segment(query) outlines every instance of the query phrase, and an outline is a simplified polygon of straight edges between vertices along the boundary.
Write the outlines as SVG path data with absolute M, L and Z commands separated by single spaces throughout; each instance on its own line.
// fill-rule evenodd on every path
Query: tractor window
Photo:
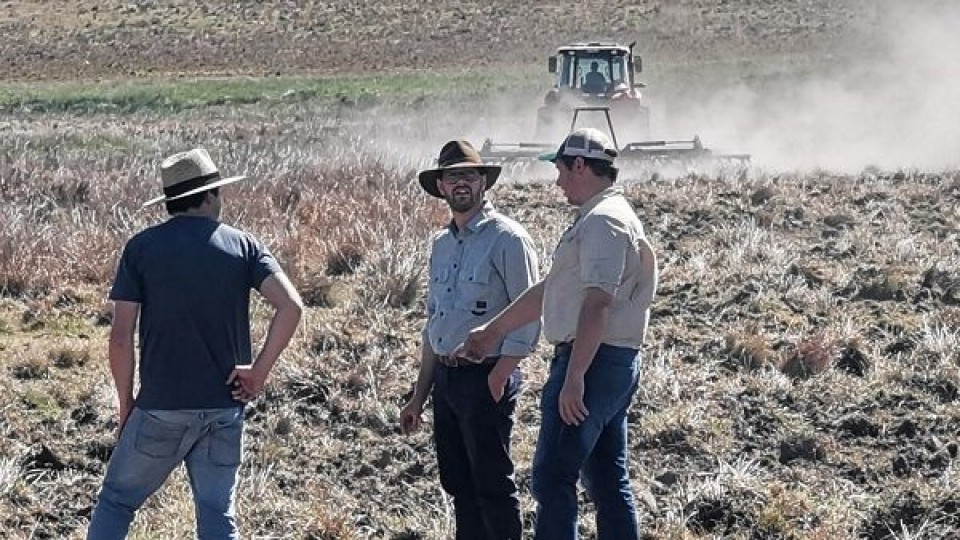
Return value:
M 626 62 L 626 56 L 613 56 L 610 58 L 611 80 L 612 85 L 615 85 L 619 83 L 623 83 L 630 84 Z
M 599 94 L 607 93 L 611 79 L 611 64 L 609 56 L 603 55 L 581 55 L 578 59 L 577 66 L 576 85 L 581 88 L 584 93 Z
M 557 88 L 580 89 L 585 93 L 596 94 L 607 94 L 618 83 L 623 82 L 630 84 L 631 79 L 627 67 L 627 59 L 626 55 L 608 51 L 565 51 L 560 55 L 556 84 Z
M 575 56 L 568 54 L 564 54 L 562 57 L 562 64 L 561 69 L 558 69 L 557 76 L 558 74 L 557 85 L 558 88 L 572 88 L 576 86 L 576 80 L 574 77 L 574 70 Z

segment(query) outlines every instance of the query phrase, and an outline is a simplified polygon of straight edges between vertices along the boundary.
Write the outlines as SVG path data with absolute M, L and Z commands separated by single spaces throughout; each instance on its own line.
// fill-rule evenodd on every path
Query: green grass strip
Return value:
M 389 103 L 401 104 L 433 99 L 477 97 L 520 87 L 535 87 L 543 84 L 545 78 L 532 76 L 520 69 L 497 73 L 477 71 L 449 72 L 418 72 L 384 75 L 357 75 L 326 77 L 266 77 L 196 78 L 171 80 L 46 83 L 27 83 L 0 85 L 0 112 L 68 113 L 83 114 L 94 113 L 172 112 L 223 105 L 313 103 L 321 105 L 340 103 L 359 106 Z

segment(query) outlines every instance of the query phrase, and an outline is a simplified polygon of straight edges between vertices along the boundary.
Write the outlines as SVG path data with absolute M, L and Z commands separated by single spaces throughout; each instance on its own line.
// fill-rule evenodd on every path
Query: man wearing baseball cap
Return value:
M 597 510 L 596 521 L 599 540 L 632 540 L 638 538 L 636 507 L 628 473 L 627 411 L 638 384 L 643 343 L 658 274 L 656 258 L 634 210 L 615 183 L 618 171 L 614 164 L 619 152 L 603 131 L 587 128 L 570 133 L 556 151 L 539 158 L 554 163 L 558 172 L 557 183 L 571 205 L 577 207 L 575 222 L 560 237 L 548 275 L 490 321 L 472 331 L 458 353 L 468 357 L 481 357 L 498 338 L 514 328 L 542 318 L 544 336 L 555 348 L 541 400 L 541 425 L 533 464 L 531 489 L 537 502 L 536 540 L 568 540 L 577 538 L 577 482 L 580 477 Z
M 301 299 L 273 256 L 253 235 L 219 222 L 222 200 L 220 189 L 245 177 L 222 177 L 206 150 L 199 148 L 169 156 L 160 165 L 163 194 L 146 202 L 144 206 L 163 202 L 171 218 L 136 234 L 124 247 L 109 298 L 115 302 L 107 356 L 117 393 L 119 439 L 113 451 L 88 531 L 88 540 L 125 538 L 136 512 L 182 462 L 186 467 L 195 503 L 198 538 L 238 538 L 235 507 L 235 491 L 242 454 L 243 406 L 259 394 L 272 368 L 298 326 L 302 308 Z M 256 358 L 251 356 L 249 302 L 251 288 L 257 290 L 275 310 L 265 341 Z M 136 362 L 134 334 L 139 327 L 140 359 Z M 134 372 L 138 366 L 140 385 L 134 395 Z

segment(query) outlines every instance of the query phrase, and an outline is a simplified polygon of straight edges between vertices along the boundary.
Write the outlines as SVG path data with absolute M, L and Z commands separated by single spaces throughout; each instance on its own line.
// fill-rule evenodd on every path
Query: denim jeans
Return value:
M 136 511 L 163 483 L 169 475 L 181 462 L 185 464 L 194 498 L 198 539 L 239 539 L 236 526 L 234 498 L 237 473 L 242 457 L 243 408 L 199 410 L 144 410 L 133 408 L 112 454 L 88 531 L 88 540 L 125 539 Z
M 601 345 L 585 376 L 584 403 L 590 414 L 578 427 L 565 424 L 559 415 L 558 400 L 565 378 L 570 358 L 570 346 L 558 346 L 542 396 L 541 406 L 542 420 L 532 469 L 531 490 L 538 504 L 535 537 L 540 540 L 573 540 L 577 538 L 577 518 L 578 510 L 576 484 L 582 473 L 583 484 L 591 500 L 595 503 L 598 540 L 634 540 L 638 538 L 636 507 L 628 472 L 627 411 L 638 384 L 640 357 L 636 349 Z
M 487 365 L 452 368 L 438 365 L 433 392 L 434 432 L 441 485 L 453 498 L 456 523 L 455 540 L 520 540 L 522 527 L 519 509 L 518 489 L 514 479 L 514 466 L 510 454 L 510 439 L 514 421 L 514 414 L 521 383 L 519 370 L 513 371 L 500 402 L 494 402 L 486 379 L 494 366 Z

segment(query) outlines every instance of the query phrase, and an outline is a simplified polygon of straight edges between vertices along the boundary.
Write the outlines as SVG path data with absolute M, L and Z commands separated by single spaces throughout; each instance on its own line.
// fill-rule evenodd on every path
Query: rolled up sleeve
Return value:
M 507 294 L 511 303 L 515 300 L 525 291 L 539 281 L 539 264 L 532 241 L 527 237 L 516 235 L 504 235 L 504 240 L 500 254 L 494 264 L 495 268 L 500 274 L 505 285 Z M 541 326 L 539 320 L 521 327 L 506 335 L 499 353 L 503 356 L 526 357 L 535 350 L 539 336 Z

